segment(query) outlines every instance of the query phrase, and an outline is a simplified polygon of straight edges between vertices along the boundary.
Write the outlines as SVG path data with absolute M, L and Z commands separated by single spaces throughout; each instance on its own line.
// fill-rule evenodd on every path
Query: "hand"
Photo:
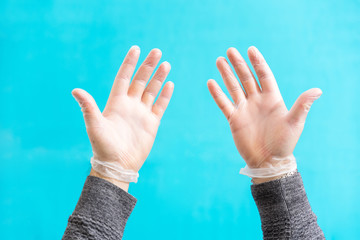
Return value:
M 244 89 L 244 91 L 240 85 L 225 58 L 219 57 L 216 63 L 226 86 L 234 102 L 234 103 L 229 100 L 216 82 L 213 80 L 208 80 L 208 87 L 211 94 L 217 104 L 229 122 L 235 144 L 240 154 L 250 168 L 259 168 L 266 167 L 271 159 L 287 157 L 292 154 L 296 144 L 302 132 L 305 122 L 307 114 L 312 104 L 322 93 L 320 89 L 316 88 L 311 89 L 301 94 L 289 112 L 285 105 L 272 72 L 260 52 L 254 47 L 250 47 L 248 51 L 248 55 L 252 65 L 258 77 L 261 87 L 258 85 L 254 76 L 244 60 L 235 48 L 228 49 L 227 55 L 237 74 Z
M 174 87 L 173 82 L 167 82 L 161 92 L 156 102 L 154 103 L 155 98 L 157 95 L 170 70 L 170 64 L 166 62 L 162 63 L 157 70 L 147 86 L 146 85 L 161 57 L 162 52 L 158 49 L 152 50 L 139 68 L 130 85 L 130 80 L 136 66 L 140 54 L 140 50 L 136 45 L 130 49 L 121 66 L 117 74 L 109 97 L 104 111 L 101 113 L 95 101 L 90 94 L 83 90 L 79 89 L 75 89 L 71 92 L 80 105 L 82 109 L 87 131 L 92 147 L 94 158 L 99 160 L 113 163 L 117 163 L 124 168 L 138 172 L 151 150 L 162 117 L 167 107 L 172 95 Z

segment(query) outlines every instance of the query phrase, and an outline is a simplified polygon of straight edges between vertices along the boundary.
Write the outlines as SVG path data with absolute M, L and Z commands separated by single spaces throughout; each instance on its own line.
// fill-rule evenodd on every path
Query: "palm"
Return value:
M 255 97 L 248 100 L 247 104 L 236 109 L 229 120 L 230 125 L 234 140 L 237 148 L 244 159 L 248 159 L 248 165 L 251 167 L 261 167 L 261 162 L 256 159 L 268 159 L 274 156 L 285 157 L 291 154 L 299 137 L 299 132 L 300 128 L 296 126 L 293 128 L 286 123 L 286 116 L 288 111 L 282 99 L 278 99 L 273 95 L 269 94 L 263 98 Z M 296 142 L 292 135 L 297 135 Z
M 129 76 L 135 67 L 137 59 L 135 50 L 130 50 L 128 55 L 125 59 L 116 79 L 106 107 L 102 113 L 96 111 L 96 107 L 90 104 L 92 100 L 88 98 L 88 105 L 95 109 L 92 119 L 87 119 L 87 112 L 85 107 L 84 115 L 87 127 L 87 132 L 93 148 L 94 158 L 109 162 L 116 162 L 126 169 L 130 169 L 137 172 L 141 167 L 149 154 L 155 139 L 161 118 L 171 97 L 173 87 L 172 83 L 166 84 L 159 97 L 159 100 L 153 105 L 154 98 L 157 94 L 170 69 L 168 63 L 162 64 L 144 91 L 144 84 L 137 82 L 149 78 L 160 58 L 159 50 L 153 50 L 145 61 L 146 67 L 143 64 L 135 75 L 132 83 L 128 89 L 126 86 L 126 76 Z M 77 90 L 74 95 L 79 94 L 86 94 L 81 90 Z
M 239 76 L 245 91 L 243 91 L 235 76 L 224 58 L 219 58 L 217 62 L 218 67 L 226 85 L 231 95 L 235 102 L 234 104 L 227 98 L 215 81 L 211 80 L 208 82 L 210 92 L 225 115 L 228 119 L 235 144 L 240 154 L 251 168 L 258 168 L 270 161 L 272 157 L 283 158 L 291 155 L 300 136 L 303 129 L 307 112 L 311 104 L 322 93 L 317 89 L 312 89 L 302 94 L 294 105 L 292 109 L 288 111 L 281 96 L 275 80 L 268 66 L 260 53 L 254 48 L 250 48 L 249 52 L 249 56 L 255 70 L 258 74 L 262 89 L 258 85 L 250 70 L 238 52 L 234 49 L 229 49 L 228 54 L 230 60 Z

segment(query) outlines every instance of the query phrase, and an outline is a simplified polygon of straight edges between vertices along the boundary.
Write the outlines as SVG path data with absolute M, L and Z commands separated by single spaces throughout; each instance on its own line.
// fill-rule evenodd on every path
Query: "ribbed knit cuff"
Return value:
M 108 239 L 121 239 L 127 221 L 131 213 L 135 206 L 137 200 L 131 195 L 120 188 L 109 182 L 100 178 L 92 176 L 88 176 L 85 183 L 79 200 L 73 213 L 70 217 L 67 232 L 72 231 L 72 236 L 98 236 L 95 238 Z
M 305 191 L 300 173 L 297 173 L 291 176 L 259 184 L 255 184 L 251 186 L 252 194 L 259 211 L 262 224 L 264 239 L 277 239 L 281 238 L 302 239 L 306 239 L 310 238 L 315 239 L 324 239 L 324 236 L 320 228 L 317 223 L 317 219 L 315 215 L 312 211 Z

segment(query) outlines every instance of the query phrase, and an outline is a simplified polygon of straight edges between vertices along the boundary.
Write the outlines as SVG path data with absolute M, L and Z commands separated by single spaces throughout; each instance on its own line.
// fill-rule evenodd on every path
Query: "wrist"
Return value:
M 131 182 L 137 182 L 139 176 L 138 172 L 134 172 L 134 171 L 130 169 L 126 169 L 121 165 L 117 163 L 116 163 L 101 161 L 92 157 L 90 162 L 91 162 L 92 169 L 98 174 L 108 179 L 115 180 L 128 183 Z
M 295 171 L 297 168 L 297 166 L 295 158 L 293 155 L 290 155 L 286 157 L 272 157 L 271 160 L 264 162 L 260 165 L 255 167 L 249 167 L 251 162 L 247 161 L 246 160 L 247 165 L 243 168 L 240 170 L 240 174 L 246 175 L 256 180 L 258 179 L 262 179 L 268 181 L 274 180 L 282 176 L 287 173 Z
M 279 179 L 285 178 L 293 175 L 296 173 L 297 173 L 297 168 L 296 170 L 288 172 L 278 176 L 266 178 L 252 178 L 251 182 L 254 184 L 259 184 L 272 181 Z
M 254 184 L 259 184 L 275 180 L 282 178 L 285 174 L 284 175 L 276 176 L 277 177 L 265 178 L 252 178 L 251 182 Z
M 90 176 L 94 176 L 105 180 L 113 184 L 127 192 L 128 192 L 129 184 L 128 182 L 125 182 L 117 180 L 112 178 L 106 177 L 97 172 L 92 168 L 90 172 Z

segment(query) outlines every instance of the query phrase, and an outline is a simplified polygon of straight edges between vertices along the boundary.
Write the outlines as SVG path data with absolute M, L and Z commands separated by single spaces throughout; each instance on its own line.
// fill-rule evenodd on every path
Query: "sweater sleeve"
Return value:
M 120 188 L 105 180 L 90 175 L 86 180 L 79 200 L 74 211 L 68 220 L 68 224 L 62 239 L 66 240 L 69 239 L 121 239 L 127 221 L 136 203 L 136 199 L 132 196 Z
M 325 239 L 324 235 L 317 222 L 317 218 L 310 206 L 303 184 L 302 179 L 299 173 L 285 178 L 251 186 L 251 191 L 260 214 L 263 234 L 263 239 Z

